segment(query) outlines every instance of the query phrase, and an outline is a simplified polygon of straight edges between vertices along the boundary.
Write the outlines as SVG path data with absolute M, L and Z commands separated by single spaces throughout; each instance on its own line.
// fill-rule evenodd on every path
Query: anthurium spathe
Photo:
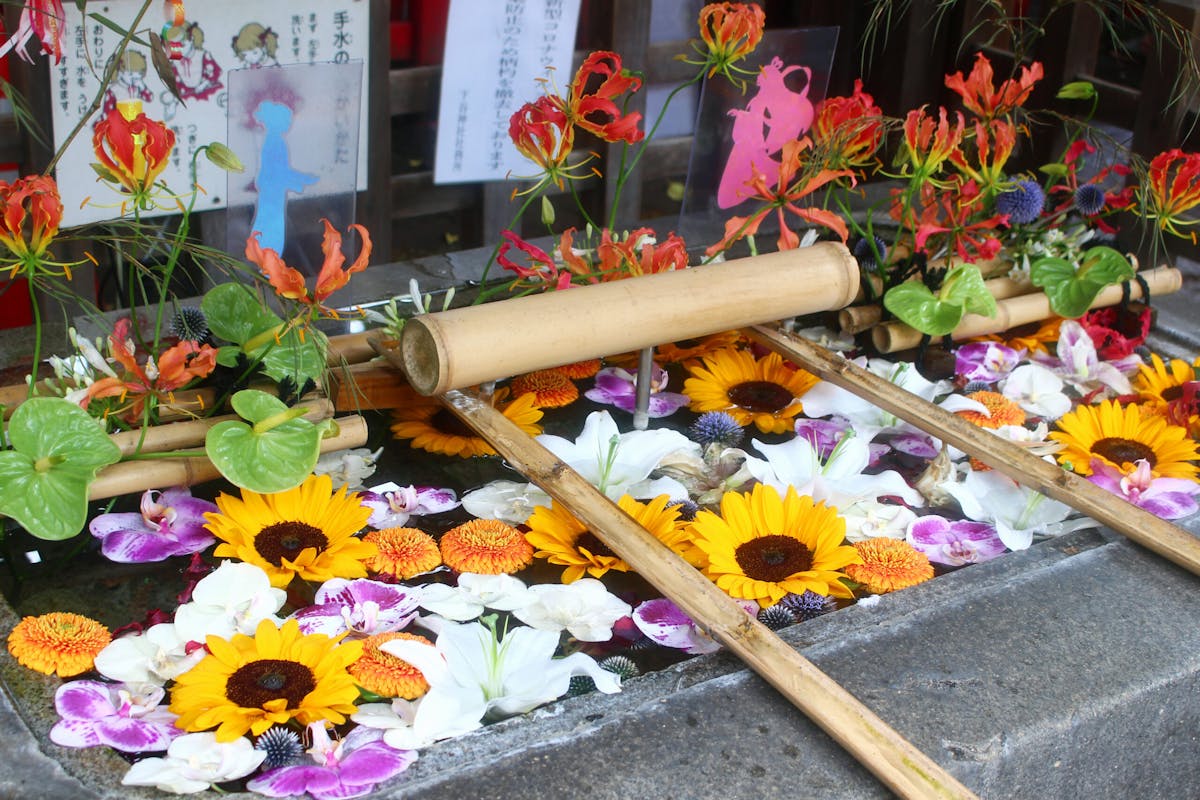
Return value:
M 121 192 L 131 195 L 138 207 L 150 208 L 153 187 L 158 178 L 165 169 L 176 140 L 175 133 L 163 122 L 150 119 L 143 111 L 140 100 L 123 100 L 95 125 L 93 136 L 93 150 L 100 163 L 98 171 L 104 180 L 117 186 Z
M 285 264 L 280 254 L 273 249 L 262 247 L 259 241 L 261 233 L 255 230 L 247 240 L 245 254 L 247 259 L 258 267 L 280 297 L 296 301 L 311 307 L 320 307 L 330 295 L 347 284 L 352 274 L 362 271 L 367 267 L 372 249 L 370 237 L 366 228 L 358 224 L 351 224 L 350 228 L 358 232 L 363 242 L 356 260 L 347 268 L 343 269 L 346 259 L 342 251 L 342 236 L 327 219 L 323 219 L 324 231 L 322 250 L 325 260 L 318 275 L 315 289 L 310 294 L 303 274 Z

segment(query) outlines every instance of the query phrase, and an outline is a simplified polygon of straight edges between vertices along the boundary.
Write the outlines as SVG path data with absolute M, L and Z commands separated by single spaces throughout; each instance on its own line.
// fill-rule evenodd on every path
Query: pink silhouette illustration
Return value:
M 756 170 L 769 178 L 778 174 L 780 162 L 774 155 L 780 153 L 785 143 L 799 138 L 813 124 L 814 108 L 807 96 L 812 75 L 809 68 L 797 65 L 784 66 L 780 58 L 775 58 L 762 68 L 756 80 L 758 90 L 744 109 L 733 109 L 728 112 L 733 118 L 732 138 L 733 144 L 718 187 L 717 198 L 718 207 L 726 209 L 737 205 L 755 194 L 749 185 Z M 795 71 L 802 71 L 806 78 L 804 88 L 797 93 L 786 86 L 785 78 Z

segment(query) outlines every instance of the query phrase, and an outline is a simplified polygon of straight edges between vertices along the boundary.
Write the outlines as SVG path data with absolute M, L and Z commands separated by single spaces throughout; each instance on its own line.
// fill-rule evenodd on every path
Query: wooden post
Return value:
M 817 376 L 872 402 L 880 408 L 965 452 L 1023 485 L 1037 490 L 1070 506 L 1195 574 L 1200 575 L 1200 540 L 1178 527 L 1112 494 L 1082 477 L 1038 457 L 1016 444 L 978 427 L 958 416 L 903 390 L 835 353 L 806 340 L 763 327 L 755 327 L 743 331 L 747 336 Z
M 452 412 L 487 440 L 508 462 L 562 504 L 629 565 L 779 691 L 894 792 L 905 798 L 973 798 L 974 794 L 884 722 L 857 699 L 745 611 L 692 566 L 662 544 L 588 482 L 487 403 L 466 393 L 452 391 L 438 397 Z

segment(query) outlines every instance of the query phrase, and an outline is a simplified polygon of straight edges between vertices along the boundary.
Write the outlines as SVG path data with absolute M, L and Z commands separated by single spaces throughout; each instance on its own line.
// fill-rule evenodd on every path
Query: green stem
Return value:
M 34 321 L 34 348 L 32 357 L 31 376 L 27 398 L 34 398 L 35 389 L 39 379 L 39 366 L 41 358 L 42 336 L 42 324 L 41 313 L 36 289 L 34 276 L 31 274 L 26 281 L 30 296 L 31 308 Z
M 542 192 L 530 192 L 510 222 L 508 229 L 514 228 L 533 201 L 541 196 Z M 480 284 L 486 284 L 488 276 L 503 243 L 504 238 L 500 237 L 489 256 L 480 279 Z M 478 304 L 485 301 L 485 292 L 481 291 L 472 304 Z
M 151 453 L 137 452 L 126 455 L 120 460 L 124 461 L 134 461 L 160 459 L 172 459 L 194 457 L 207 457 L 206 451 L 202 449 L 193 449 L 191 450 L 183 450 L 163 452 L 155 452 Z

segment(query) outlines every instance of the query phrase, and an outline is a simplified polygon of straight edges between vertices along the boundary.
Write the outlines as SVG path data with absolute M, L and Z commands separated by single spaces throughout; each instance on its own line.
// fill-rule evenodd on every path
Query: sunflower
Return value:
M 844 545 L 845 523 L 833 508 L 798 495 L 792 486 L 781 499 L 777 489 L 760 483 L 747 493 L 728 492 L 723 496 L 719 514 L 705 510 L 698 513 L 691 527 L 696 546 L 708 554 L 709 562 L 705 572 L 723 590 L 735 598 L 756 600 L 763 608 L 773 605 L 789 593 L 800 594 L 809 589 L 819 594 L 848 598 L 854 596 L 841 580 L 843 567 L 863 561 L 854 547 Z
M 526 523 L 530 529 L 525 535 L 529 543 L 538 550 L 533 554 L 539 558 L 546 558 L 549 563 L 567 567 L 562 576 L 562 583 L 569 584 L 587 575 L 598 578 L 610 570 L 628 573 L 631 568 L 570 512 L 555 502 L 550 508 L 538 506 Z M 625 494 L 618 501 L 618 506 L 654 536 L 676 552 L 683 552 L 689 540 L 686 527 L 678 521 L 680 508 L 676 505 L 668 505 L 670 498 L 665 494 L 645 503 L 640 502 Z
M 551 368 L 515 376 L 510 383 L 513 394 L 519 397 L 526 394 L 533 394 L 535 398 L 534 402 L 540 408 L 556 408 L 568 406 L 579 398 L 579 391 L 573 381 L 563 372 Z
M 396 439 L 411 439 L 410 445 L 414 448 L 434 453 L 465 458 L 496 454 L 494 448 L 449 410 L 434 399 L 422 397 L 417 401 L 394 411 L 394 424 L 390 427 Z M 538 424 L 544 413 L 537 407 L 534 395 L 524 395 L 507 404 L 497 406 L 504 415 L 532 437 L 543 432 Z M 499 404 L 507 392 L 502 390 L 494 394 L 493 401 Z
M 370 572 L 389 576 L 398 580 L 408 580 L 437 568 L 442 562 L 438 544 L 431 536 L 418 529 L 409 527 L 393 527 L 368 533 L 362 538 L 377 547 L 379 554 L 365 561 L 365 566 Z
M 685 380 L 684 391 L 691 400 L 690 409 L 697 412 L 723 411 L 729 414 L 743 427 L 753 422 L 762 433 L 781 433 L 791 430 L 796 416 L 802 411 L 800 397 L 817 382 L 817 378 L 802 370 L 789 368 L 778 354 L 772 353 L 757 361 L 749 351 L 726 348 L 702 359 L 702 366 L 688 367 L 693 376 Z
M 958 416 L 962 417 L 978 427 L 989 429 L 995 429 L 1005 426 L 1017 426 L 1024 425 L 1026 418 L 1025 412 L 1018 404 L 1001 394 L 993 391 L 978 391 L 965 395 L 969 399 L 980 403 L 988 409 L 990 417 L 979 412 L 966 410 L 956 412 Z
M 690 339 L 659 345 L 656 349 L 655 359 L 660 363 L 682 363 L 693 362 L 716 351 L 735 346 L 742 341 L 742 334 L 737 330 L 721 332 L 702 337 Z
M 1059 431 L 1049 433 L 1050 438 L 1063 444 L 1065 448 L 1056 455 L 1060 463 L 1082 475 L 1091 475 L 1090 459 L 1097 456 L 1127 474 L 1139 459 L 1147 459 L 1155 477 L 1194 478 L 1198 470 L 1192 462 L 1199 457 L 1196 443 L 1189 439 L 1185 429 L 1168 423 L 1163 417 L 1143 414 L 1139 407 L 1133 404 L 1124 406 L 1115 401 L 1104 401 L 1097 406 L 1080 406 L 1058 420 Z
M 322 582 L 331 578 L 357 578 L 367 576 L 363 562 L 377 556 L 376 545 L 355 538 L 354 534 L 364 527 L 371 512 L 354 493 L 347 496 L 345 486 L 333 494 L 331 477 L 313 475 L 293 490 L 272 494 L 260 494 L 243 489 L 241 499 L 222 494 L 216 500 L 219 513 L 206 513 L 207 527 L 221 542 L 214 551 L 216 557 L 231 557 L 261 567 L 269 576 L 273 587 L 284 588 L 296 574 L 306 581 Z
M 47 675 L 55 674 L 63 678 L 75 676 L 92 669 L 95 657 L 111 642 L 111 634 L 104 625 L 87 617 L 69 612 L 52 612 L 43 615 L 24 617 L 9 634 L 7 644 L 9 652 L 24 666 Z
M 1132 382 L 1134 388 L 1139 394 L 1145 410 L 1153 410 L 1159 414 L 1165 413 L 1166 408 L 1170 403 L 1181 399 L 1184 383 L 1197 380 L 1194 366 L 1180 359 L 1171 359 L 1168 365 L 1157 354 L 1151 353 L 1151 364 L 1140 365 L 1138 374 Z
M 402 659 L 380 649 L 381 644 L 399 639 L 414 641 L 432 645 L 429 640 L 421 636 L 399 632 L 386 632 L 362 639 L 362 655 L 349 668 L 350 673 L 362 688 L 382 697 L 414 700 L 424 695 L 429 689 L 429 683 L 418 669 Z
M 879 537 L 857 542 L 854 546 L 862 559 L 862 563 L 848 565 L 845 569 L 847 576 L 866 587 L 871 593 L 882 594 L 909 587 L 931 579 L 934 575 L 934 570 L 927 556 L 903 540 Z
M 529 565 L 533 558 L 533 547 L 528 543 L 520 530 L 499 520 L 489 519 L 475 519 L 447 531 L 441 538 L 439 544 L 443 562 L 455 571 L 483 574 L 509 574 L 519 571 Z
M 209 653 L 195 667 L 179 676 L 172 688 L 169 710 L 179 715 L 175 725 L 190 732 L 208 730 L 217 725 L 216 741 L 228 743 L 250 731 L 257 737 L 274 724 L 285 724 L 294 719 L 303 726 L 324 719 L 340 725 L 354 710 L 359 691 L 347 668 L 362 655 L 362 641 L 340 642 L 322 634 L 302 634 L 295 620 L 288 620 L 279 628 L 270 620 L 260 621 L 253 637 L 236 633 L 230 641 L 211 634 L 205 642 Z

